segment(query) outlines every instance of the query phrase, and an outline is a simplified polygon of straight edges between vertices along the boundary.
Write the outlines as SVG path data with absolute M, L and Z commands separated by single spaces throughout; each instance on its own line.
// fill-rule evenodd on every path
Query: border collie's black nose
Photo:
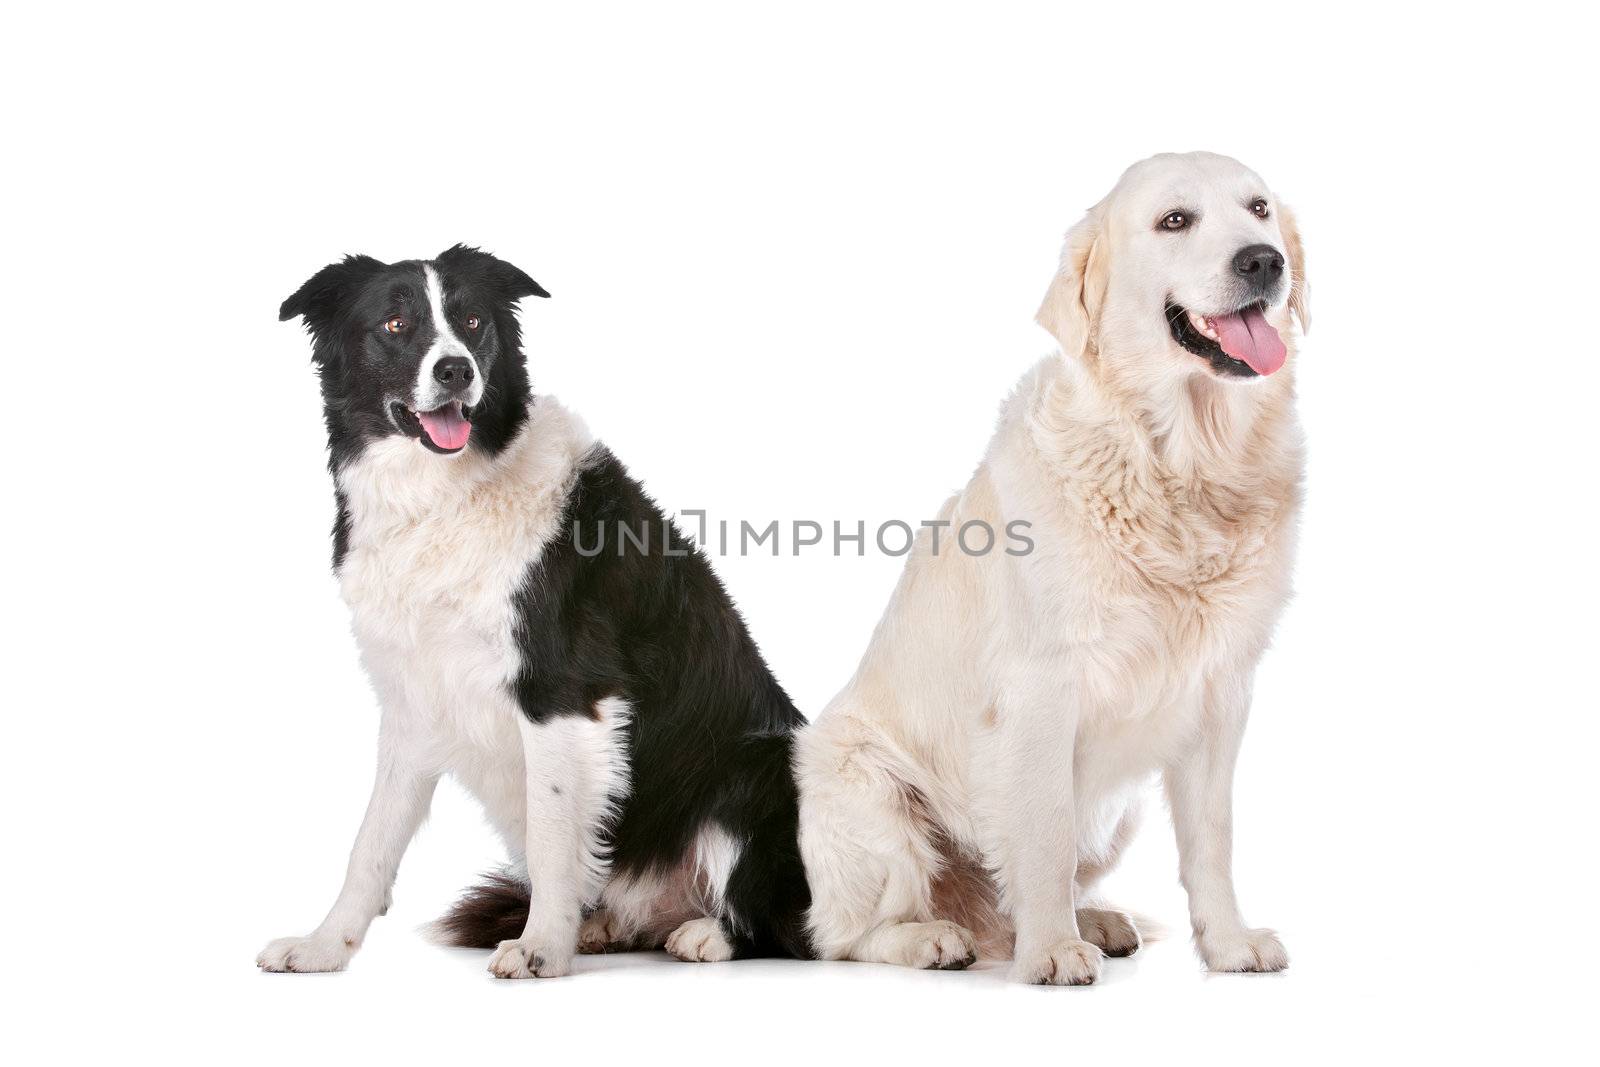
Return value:
M 1276 285 L 1283 272 L 1284 258 L 1275 248 L 1265 244 L 1254 244 L 1246 247 L 1237 252 L 1233 260 L 1234 272 L 1248 281 L 1256 294 L 1264 293 Z
M 458 356 L 451 356 L 439 360 L 433 370 L 433 375 L 439 383 L 454 392 L 466 391 L 475 377 L 471 360 Z

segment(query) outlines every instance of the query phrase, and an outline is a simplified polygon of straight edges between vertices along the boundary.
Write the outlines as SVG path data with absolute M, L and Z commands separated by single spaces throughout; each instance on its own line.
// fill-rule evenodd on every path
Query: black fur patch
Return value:
M 563 714 L 588 714 L 603 697 L 620 696 L 633 708 L 628 732 L 632 789 L 608 838 L 616 874 L 666 873 L 679 865 L 702 827 L 714 823 L 743 846 L 726 891 L 737 955 L 808 955 L 802 916 L 810 901 L 797 846 L 797 793 L 790 764 L 792 732 L 805 721 L 765 663 L 746 626 L 705 558 L 678 532 L 608 450 L 592 453 L 568 500 L 560 538 L 546 547 L 516 598 L 521 666 L 512 687 L 519 704 L 534 722 Z

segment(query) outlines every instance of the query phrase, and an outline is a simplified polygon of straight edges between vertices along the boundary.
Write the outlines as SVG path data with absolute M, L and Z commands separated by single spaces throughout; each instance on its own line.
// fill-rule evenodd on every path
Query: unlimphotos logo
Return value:
M 870 530 L 867 521 L 770 520 L 764 524 L 723 519 L 710 524 L 706 510 L 682 510 L 681 517 L 695 520 L 696 536 L 687 538 L 669 518 L 656 523 L 573 523 L 572 536 L 577 553 L 590 558 L 608 552 L 621 556 L 631 552 L 684 556 L 696 549 L 721 556 L 762 554 L 799 556 L 803 553 L 826 552 L 836 557 L 851 554 L 865 556 L 869 545 L 882 554 L 894 557 L 908 555 L 925 535 L 928 553 L 936 556 L 949 550 L 980 557 L 999 552 L 1012 556 L 1028 556 L 1034 548 L 1028 520 L 1012 520 L 999 530 L 985 520 L 922 520 L 914 524 L 900 519 L 882 521 Z

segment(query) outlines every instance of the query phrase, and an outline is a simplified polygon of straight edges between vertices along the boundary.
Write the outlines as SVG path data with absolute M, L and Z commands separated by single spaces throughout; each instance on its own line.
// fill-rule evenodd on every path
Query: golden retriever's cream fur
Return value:
M 930 967 L 962 967 L 978 954 L 1013 954 L 1019 981 L 1076 985 L 1096 981 L 1103 953 L 1125 955 L 1139 946 L 1135 925 L 1121 912 L 1087 906 L 1096 880 L 1114 864 L 1132 832 L 1135 791 L 1154 772 L 1165 777 L 1198 949 L 1212 970 L 1281 970 L 1288 958 L 1274 932 L 1246 927 L 1235 901 L 1231 872 L 1231 783 L 1256 665 L 1288 596 L 1302 465 L 1301 435 L 1292 409 L 1294 360 L 1289 314 L 1308 321 L 1303 256 L 1291 216 L 1253 173 L 1229 158 L 1196 154 L 1158 156 L 1133 167 L 1072 232 L 1038 318 L 1062 347 L 1027 373 L 1007 403 L 982 466 L 939 515 L 953 524 L 1029 522 L 1030 554 L 938 552 L 925 529 L 855 676 L 802 737 L 797 758 L 802 790 L 802 847 L 813 890 L 812 932 L 822 955 Z M 1267 297 L 1266 318 L 1292 348 L 1286 366 L 1267 377 L 1225 378 L 1173 339 L 1166 304 L 1222 315 L 1243 304 L 1230 258 L 1250 243 L 1270 244 L 1289 262 L 1284 284 Z M 1194 222 L 1182 233 L 1164 232 L 1159 220 L 1178 207 Z M 1263 219 L 1249 206 L 1260 197 L 1271 209 Z

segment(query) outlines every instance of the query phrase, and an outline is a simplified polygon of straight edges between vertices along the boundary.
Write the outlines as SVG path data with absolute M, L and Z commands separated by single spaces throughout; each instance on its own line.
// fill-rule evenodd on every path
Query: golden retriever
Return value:
M 1237 906 L 1231 871 L 1231 784 L 1257 665 L 1288 596 L 1303 465 L 1301 433 L 1293 409 L 1293 315 L 1308 326 L 1303 256 L 1292 216 L 1255 173 L 1225 156 L 1160 155 L 1136 164 L 1067 236 L 1060 266 L 1037 316 L 1061 347 L 1028 372 L 1007 402 L 981 467 L 939 514 L 951 527 L 1026 525 L 1032 549 L 972 554 L 923 530 L 856 675 L 800 738 L 801 846 L 814 897 L 808 924 L 821 956 L 959 969 L 980 955 L 1013 955 L 1013 977 L 1023 982 L 1076 985 L 1096 982 L 1103 954 L 1128 955 L 1141 943 L 1128 915 L 1093 903 L 1091 893 L 1131 836 L 1139 785 L 1159 772 L 1170 803 L 1197 948 L 1209 969 L 1277 972 L 1288 958 L 1275 932 L 1246 926 Z

